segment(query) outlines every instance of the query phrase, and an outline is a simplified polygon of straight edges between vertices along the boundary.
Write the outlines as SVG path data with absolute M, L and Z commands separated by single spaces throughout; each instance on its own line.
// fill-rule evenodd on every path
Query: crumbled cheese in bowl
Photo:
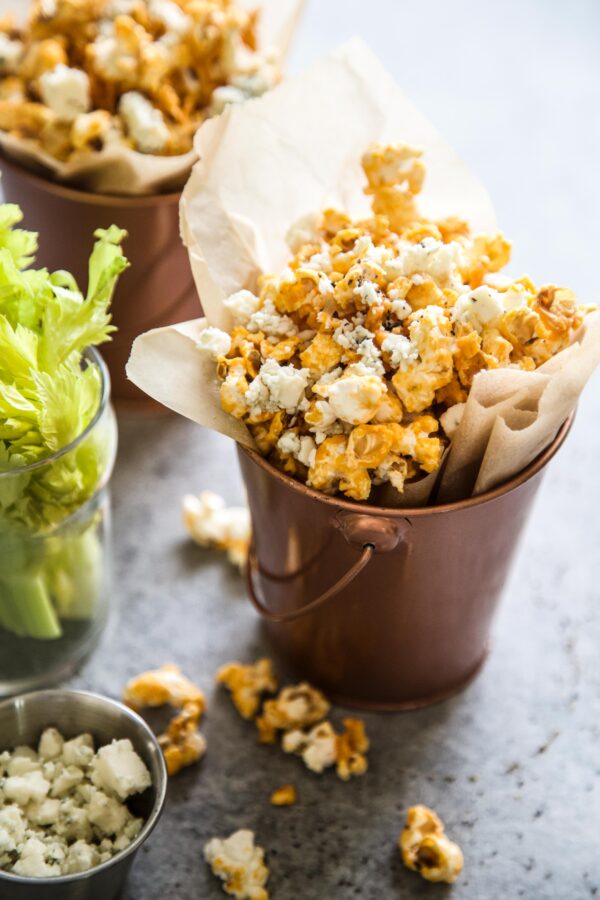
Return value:
M 128 739 L 115 740 L 95 751 L 92 736 L 85 733 L 66 741 L 57 729 L 50 727 L 41 734 L 37 749 L 22 746 L 0 753 L 0 869 L 24 877 L 52 877 L 81 873 L 107 861 L 130 845 L 143 828 L 143 820 L 134 816 L 124 801 L 150 787 L 152 776 Z

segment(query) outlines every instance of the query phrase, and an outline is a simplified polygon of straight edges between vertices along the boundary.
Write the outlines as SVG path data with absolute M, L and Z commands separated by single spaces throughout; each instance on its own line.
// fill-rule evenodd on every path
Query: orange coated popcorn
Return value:
M 270 799 L 273 806 L 289 806 L 294 805 L 297 801 L 297 791 L 294 785 L 290 784 L 285 784 L 273 792 Z
M 274 55 L 257 51 L 257 12 L 231 0 L 34 0 L 26 26 L 18 29 L 8 18 L 0 22 L 0 128 L 18 138 L 31 139 L 56 159 L 66 161 L 81 152 L 93 152 L 120 142 L 141 153 L 169 156 L 187 153 L 192 147 L 194 133 L 205 118 L 223 111 L 224 107 L 264 93 L 278 81 L 279 73 Z
M 214 328 L 198 348 L 213 355 L 221 385 L 221 407 L 247 425 L 261 453 L 279 468 L 315 489 L 361 501 L 369 500 L 373 486 L 389 482 L 401 494 L 406 483 L 437 471 L 449 443 L 457 431 L 468 393 L 479 372 L 500 367 L 534 369 L 570 344 L 586 313 L 570 291 L 550 285 L 537 289 L 528 278 L 512 280 L 497 273 L 509 261 L 511 245 L 502 234 L 472 234 L 467 223 L 455 217 L 433 222 L 420 214 L 417 201 L 426 173 L 420 150 L 405 145 L 372 145 L 363 157 L 367 196 L 371 197 L 373 216 L 357 221 L 332 208 L 301 220 L 286 236 L 293 256 L 283 274 L 260 277 L 258 295 L 244 289 L 224 301 L 235 325 L 230 334 Z
M 444 825 L 434 811 L 423 805 L 417 805 L 408 810 L 406 825 L 399 838 L 399 846 L 404 864 L 409 868 L 417 872 L 428 881 L 453 883 L 463 869 L 463 855 L 459 846 L 448 839 L 444 832 Z
M 252 719 L 258 711 L 263 693 L 273 693 L 277 690 L 278 684 L 270 659 L 262 658 L 252 665 L 244 665 L 236 662 L 228 663 L 219 669 L 216 676 L 217 683 L 225 685 L 230 691 L 233 703 L 242 717 L 246 719 Z

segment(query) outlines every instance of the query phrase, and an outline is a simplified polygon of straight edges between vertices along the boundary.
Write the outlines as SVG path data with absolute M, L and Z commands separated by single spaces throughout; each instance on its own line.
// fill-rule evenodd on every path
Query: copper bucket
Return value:
M 327 695 L 344 705 L 385 710 L 417 708 L 439 701 L 462 689 L 477 672 L 486 658 L 491 623 L 545 468 L 563 442 L 571 426 L 572 416 L 562 427 L 549 447 L 522 472 L 491 492 L 451 504 L 412 509 L 385 508 L 350 502 L 314 491 L 274 468 L 255 452 L 238 448 L 252 516 L 255 546 L 250 551 L 247 569 L 248 595 L 264 620 L 275 651 L 294 673 L 323 689 Z
M 24 227 L 39 232 L 40 245 L 36 263 L 51 270 L 64 269 L 71 271 L 82 289 L 87 285 L 89 255 L 93 245 L 94 229 L 115 224 L 127 230 L 129 236 L 123 248 L 132 265 L 121 277 L 113 302 L 113 322 L 118 329 L 111 342 L 101 348 L 111 374 L 113 398 L 120 407 L 164 409 L 136 388 L 125 376 L 125 367 L 134 338 L 144 331 L 197 317 L 200 309 L 187 252 L 179 236 L 179 193 L 137 197 L 123 197 L 89 193 L 63 186 L 34 174 L 17 164 L 1 156 L 2 188 L 6 201 L 19 204 L 24 214 Z

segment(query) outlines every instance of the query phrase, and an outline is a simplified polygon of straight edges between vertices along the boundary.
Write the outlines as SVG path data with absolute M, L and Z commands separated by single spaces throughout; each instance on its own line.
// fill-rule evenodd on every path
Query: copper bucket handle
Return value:
M 272 575 L 260 568 L 253 545 L 249 549 L 246 568 L 246 581 L 249 598 L 259 614 L 268 621 L 274 623 L 289 623 L 305 616 L 317 610 L 337 595 L 354 580 L 367 565 L 375 552 L 386 552 L 396 547 L 401 540 L 405 529 L 396 522 L 387 518 L 353 514 L 336 518 L 334 525 L 340 530 L 349 543 L 363 548 L 360 557 L 333 585 L 315 599 L 302 607 L 288 612 L 275 613 L 267 609 L 256 593 L 254 582 L 255 576 L 258 571 L 266 578 L 279 581 L 288 580 L 303 573 L 306 568 L 285 577 Z M 405 518 L 403 523 L 411 523 Z

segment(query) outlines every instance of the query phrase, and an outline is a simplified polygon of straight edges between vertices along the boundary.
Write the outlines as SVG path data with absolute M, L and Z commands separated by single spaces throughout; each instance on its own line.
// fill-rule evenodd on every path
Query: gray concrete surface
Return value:
M 390 900 L 421 897 L 468 900 L 583 900 L 600 894 L 600 687 L 599 542 L 600 375 L 588 386 L 572 435 L 548 472 L 497 621 L 491 658 L 479 678 L 460 696 L 440 706 L 411 714 L 365 716 L 372 742 L 369 774 L 346 785 L 331 775 L 311 776 L 297 760 L 255 744 L 253 730 L 236 715 L 227 697 L 211 688 L 215 668 L 232 657 L 250 661 L 266 649 L 241 581 L 220 556 L 194 547 L 185 538 L 178 513 L 182 493 L 211 486 L 235 502 L 242 494 L 231 445 L 175 418 L 121 421 L 121 449 L 114 479 L 116 583 L 121 615 L 75 683 L 118 696 L 126 678 L 143 668 L 176 659 L 208 692 L 209 708 L 204 727 L 210 748 L 204 762 L 172 781 L 165 816 L 133 871 L 125 900 L 194 900 L 224 896 L 201 859 L 205 839 L 244 826 L 253 828 L 268 852 L 273 900 Z M 515 240 L 515 272 L 570 285 L 585 299 L 598 299 L 599 119 L 599 3 L 592 1 L 507 0 L 499 5 L 463 0 L 409 4 L 391 0 L 312 0 L 291 62 L 294 69 L 358 31 L 377 49 L 402 84 L 480 174 L 494 196 L 503 228 Z M 465 853 L 465 873 L 452 889 L 425 883 L 402 867 L 395 845 L 406 807 L 418 801 L 435 806 Z M 277 810 L 268 805 L 272 788 L 290 780 L 297 784 L 301 800 L 295 808 Z

